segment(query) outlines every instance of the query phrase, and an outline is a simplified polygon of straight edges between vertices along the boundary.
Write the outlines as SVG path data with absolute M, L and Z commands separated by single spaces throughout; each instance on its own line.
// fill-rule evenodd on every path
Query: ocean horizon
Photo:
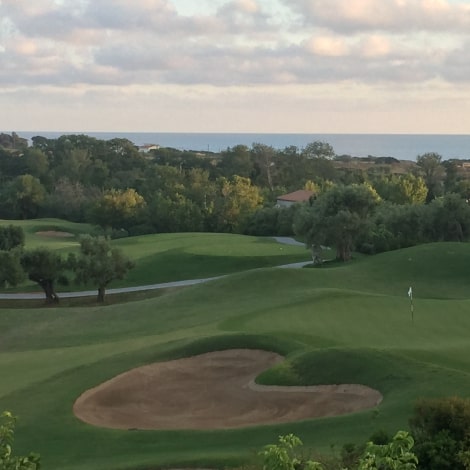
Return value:
M 255 143 L 265 144 L 278 149 L 283 149 L 290 146 L 295 146 L 301 149 L 311 142 L 320 141 L 330 143 L 337 155 L 350 155 L 354 157 L 392 157 L 402 160 L 416 160 L 416 156 L 431 152 L 438 153 L 444 159 L 470 159 L 470 135 L 439 134 L 371 134 L 285 133 L 188 133 L 176 132 L 172 133 L 154 132 L 88 132 L 84 131 L 70 132 L 28 131 L 15 131 L 19 136 L 31 140 L 35 136 L 42 136 L 48 138 L 57 138 L 63 135 L 84 134 L 98 139 L 107 140 L 115 138 L 125 138 L 137 145 L 152 144 L 184 150 L 219 152 L 238 145 L 245 145 L 249 147 Z

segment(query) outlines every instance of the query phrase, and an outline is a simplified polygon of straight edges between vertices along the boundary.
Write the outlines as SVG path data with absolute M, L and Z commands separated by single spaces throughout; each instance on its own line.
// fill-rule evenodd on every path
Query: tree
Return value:
M 416 245 L 420 243 L 425 243 L 435 240 L 429 230 L 434 228 L 434 218 L 430 218 L 430 205 L 425 205 L 409 204 L 399 205 L 385 202 L 379 205 L 372 218 L 372 226 L 371 230 L 364 233 L 361 240 L 363 248 L 368 246 L 368 250 L 361 250 L 365 252 L 374 253 L 392 250 Z
M 20 218 L 24 219 L 37 217 L 40 208 L 46 196 L 46 192 L 44 187 L 39 180 L 39 179 L 29 174 L 25 174 L 17 177 L 13 183 L 13 195 L 16 200 L 17 213 Z
M 349 186 L 336 186 L 320 195 L 311 206 L 305 205 L 296 215 L 294 222 L 294 230 L 296 234 L 305 238 L 308 247 L 313 248 L 319 245 L 326 245 L 333 244 L 336 248 L 336 256 L 338 260 L 347 261 L 351 258 L 351 252 L 356 242 L 367 228 L 372 214 L 380 199 L 376 192 L 369 185 L 351 185 Z
M 79 182 L 92 164 L 89 151 L 87 149 L 79 148 L 72 148 L 64 153 L 64 157 L 62 163 L 56 167 L 56 175 L 60 175 L 62 178 L 66 178 L 73 183 Z
M 335 158 L 335 152 L 333 148 L 329 143 L 320 141 L 316 141 L 306 145 L 302 152 L 305 157 L 309 159 L 317 158 L 321 158 L 331 160 Z
M 25 151 L 23 156 L 24 162 L 27 172 L 33 176 L 41 179 L 45 175 L 46 175 L 49 169 L 49 162 L 46 154 L 37 148 L 31 147 L 26 150 Z
M 257 179 L 256 183 L 268 187 L 271 193 L 274 189 L 275 159 L 276 151 L 272 146 L 258 143 L 253 143 L 251 152 L 254 160 L 254 171 L 257 175 Z
M 19 137 L 14 131 L 11 135 L 4 133 L 0 133 L 0 146 L 5 148 L 14 150 L 15 149 L 23 150 L 28 147 L 28 143 L 27 139 Z
M 28 456 L 15 456 L 13 453 L 14 431 L 15 429 L 16 419 L 10 412 L 6 411 L 0 415 L 0 470 L 40 470 L 40 455 L 31 452 Z
M 24 232 L 21 226 L 8 225 L 10 226 L 0 226 L 0 251 L 7 251 L 11 250 L 15 248 L 24 246 L 25 237 Z
M 25 274 L 21 264 L 21 249 L 16 248 L 9 251 L 0 251 L 0 287 L 15 286 L 22 282 L 25 278 Z
M 19 218 L 23 219 L 36 217 L 45 198 L 46 194 L 45 188 L 38 179 L 29 174 L 23 174 L 11 180 L 0 188 L 2 212 L 10 218 Z
M 417 157 L 417 164 L 422 174 L 428 189 L 428 192 L 426 200 L 428 202 L 443 194 L 443 183 L 446 175 L 445 168 L 441 165 L 442 158 L 439 154 L 432 152 L 430 153 L 426 153 Z
M 204 227 L 204 215 L 200 207 L 190 199 L 180 194 L 176 194 L 173 198 L 163 196 L 158 193 L 153 199 L 146 209 L 146 221 L 153 228 L 152 232 L 162 233 L 177 232 L 194 232 L 203 231 Z M 134 228 L 139 228 L 139 225 Z
M 121 250 L 111 247 L 110 243 L 106 238 L 86 236 L 80 240 L 80 253 L 77 258 L 72 256 L 68 259 L 75 273 L 77 283 L 92 283 L 98 286 L 98 291 L 97 302 L 104 302 L 106 288 L 111 281 L 124 278 L 128 271 L 134 267 L 134 263 L 124 256 Z
M 470 235 L 470 207 L 466 200 L 457 194 L 449 193 L 441 198 L 433 200 L 429 205 L 430 218 L 432 216 L 432 228 L 434 232 L 434 241 L 464 241 L 468 239 Z
M 444 189 L 446 193 L 449 192 L 456 192 L 459 180 L 459 169 L 460 163 L 459 159 L 450 159 L 443 162 L 442 165 L 445 171 Z
M 19 226 L 10 225 L 8 226 L 0 226 L 0 286 L 4 287 L 8 285 L 15 286 L 24 280 L 24 272 L 21 265 L 21 256 L 24 243 L 24 234 L 23 229 Z
M 121 190 L 113 189 L 105 192 L 101 199 L 97 200 L 90 214 L 92 221 L 106 230 L 111 228 L 118 229 L 122 228 L 127 229 L 132 226 L 140 212 L 141 209 L 145 207 L 145 199 L 134 189 L 130 188 L 125 190 Z
M 416 444 L 416 453 L 420 462 L 420 468 L 427 470 L 466 470 L 470 468 L 468 460 L 470 453 L 470 398 L 448 397 L 437 399 L 422 399 L 416 403 L 413 415 L 410 421 L 411 428 Z
M 74 183 L 66 178 L 60 178 L 55 184 L 52 192 L 47 198 L 45 204 L 45 209 L 50 216 L 61 218 L 72 221 L 79 222 L 84 222 L 87 208 L 102 197 L 102 193 L 95 187 L 91 187 L 85 188 L 80 182 Z
M 218 190 L 214 204 L 214 225 L 213 229 L 224 232 L 241 232 L 247 219 L 260 207 L 262 200 L 258 187 L 252 185 L 249 179 L 237 176 L 235 176 L 230 180 L 222 177 L 217 180 Z
M 253 163 L 249 148 L 244 145 L 238 145 L 232 148 L 229 148 L 221 153 L 221 158 L 217 166 L 217 168 L 221 171 L 222 175 L 228 178 L 232 177 L 236 175 L 244 177 L 250 177 L 253 172 Z
M 59 254 L 44 248 L 38 248 L 33 250 L 27 251 L 21 256 L 21 263 L 27 275 L 30 280 L 37 283 L 43 290 L 45 294 L 47 302 L 56 303 L 60 300 L 55 291 L 54 286 L 57 280 L 62 283 L 67 283 L 65 273 L 68 268 L 68 263 Z
M 383 199 L 398 204 L 420 204 L 425 202 L 428 193 L 428 189 L 422 176 L 416 176 L 412 174 L 407 174 L 405 175 L 393 175 L 386 177 L 380 179 L 374 183 L 374 187 Z

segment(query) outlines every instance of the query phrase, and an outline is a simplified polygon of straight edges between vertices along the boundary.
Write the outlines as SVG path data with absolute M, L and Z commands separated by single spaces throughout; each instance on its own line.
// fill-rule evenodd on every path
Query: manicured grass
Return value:
M 113 241 L 113 244 L 123 250 L 126 255 L 135 261 L 136 265 L 123 282 L 115 282 L 112 286 L 131 285 L 139 285 L 153 283 L 210 277 L 257 268 L 270 267 L 288 263 L 309 260 L 309 253 L 304 247 L 281 245 L 270 238 L 245 236 L 230 234 L 194 233 L 180 233 L 178 234 L 160 234 L 126 238 Z
M 10 220 L 0 219 L 0 226 L 4 226 L 13 225 L 22 227 L 25 234 L 26 248 L 48 247 L 48 248 L 66 251 L 78 247 L 78 236 L 93 233 L 94 229 L 92 225 L 71 222 L 60 219 L 47 218 L 41 219 L 19 220 Z M 37 232 L 47 232 L 49 231 L 69 233 L 74 236 L 64 237 L 55 237 L 43 235 Z
M 197 279 L 222 275 L 256 268 L 269 267 L 295 262 L 309 260 L 309 253 L 304 247 L 283 245 L 268 237 L 253 237 L 230 234 L 192 233 L 181 233 L 177 234 L 159 234 L 125 238 L 111 241 L 112 245 L 118 247 L 131 259 L 135 262 L 135 268 L 129 272 L 124 280 L 112 282 L 109 287 L 137 286 L 190 279 Z M 88 233 L 93 233 L 93 227 L 86 224 L 76 224 L 56 219 L 39 219 L 24 221 L 10 221 L 0 220 L 0 224 L 6 225 L 13 224 L 22 226 L 26 236 L 26 249 L 44 247 L 65 253 L 78 251 L 79 236 Z M 74 237 L 66 238 L 38 235 L 38 232 L 52 230 L 72 233 Z M 96 286 L 79 286 L 71 284 L 67 286 L 56 286 L 58 292 L 94 289 Z M 38 290 L 38 286 L 29 282 L 16 288 L 7 290 L 12 292 Z
M 470 344 L 468 340 L 470 302 L 467 267 L 470 260 L 470 244 L 443 243 L 429 245 L 358 259 L 349 264 L 309 269 L 280 269 L 266 267 L 234 274 L 211 282 L 169 292 L 158 297 L 105 306 L 77 306 L 41 309 L 0 309 L 0 409 L 10 409 L 20 417 L 16 443 L 18 451 L 36 450 L 42 454 L 45 469 L 116 469 L 190 465 L 223 467 L 249 458 L 265 444 L 276 441 L 279 434 L 294 432 L 317 451 L 329 452 L 347 442 L 364 442 L 375 430 L 383 429 L 391 433 L 407 428 L 414 401 L 423 396 L 470 395 Z M 252 427 L 242 430 L 209 432 L 183 431 L 120 431 L 97 428 L 78 421 L 72 414 L 72 403 L 83 391 L 129 369 L 147 363 L 233 347 L 262 348 L 286 355 L 286 361 L 261 374 L 258 382 L 283 384 L 360 383 L 379 389 L 385 398 L 377 409 L 341 417 L 305 421 L 275 426 Z M 175 263 L 187 254 L 208 256 L 201 269 L 218 271 L 232 258 L 245 267 L 255 255 L 263 258 L 266 249 L 270 263 L 276 260 L 270 243 L 254 238 L 240 239 L 216 235 L 211 237 L 187 236 L 154 236 L 120 240 L 120 246 L 130 248 L 136 258 L 144 259 L 158 239 L 155 255 L 171 252 Z M 414 319 L 412 323 L 407 289 L 412 284 L 414 291 Z

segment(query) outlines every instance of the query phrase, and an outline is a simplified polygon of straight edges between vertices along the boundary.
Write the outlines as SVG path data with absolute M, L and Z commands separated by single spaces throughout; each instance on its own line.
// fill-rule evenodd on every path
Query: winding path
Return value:
M 184 280 L 131 287 L 113 288 L 106 290 L 106 295 L 144 291 L 169 288 L 188 286 L 207 282 L 225 277 L 225 275 L 217 276 L 199 279 Z M 44 292 L 36 292 L 34 293 L 0 293 L 0 300 L 27 300 L 44 299 Z M 72 292 L 63 292 L 59 293 L 59 298 L 70 298 L 89 297 L 97 295 L 97 289 L 93 290 Z M 304 244 L 299 242 L 292 238 L 288 237 L 271 237 L 280 243 L 299 246 L 304 246 Z M 280 268 L 300 268 L 311 263 L 311 261 L 293 263 L 277 266 Z

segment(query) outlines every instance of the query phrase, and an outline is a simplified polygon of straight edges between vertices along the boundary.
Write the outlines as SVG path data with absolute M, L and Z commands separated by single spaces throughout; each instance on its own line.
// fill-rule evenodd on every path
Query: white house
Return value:
M 160 148 L 160 146 L 156 144 L 143 144 L 145 145 L 138 146 L 138 151 L 142 153 L 148 153 L 152 150 L 156 150 Z

